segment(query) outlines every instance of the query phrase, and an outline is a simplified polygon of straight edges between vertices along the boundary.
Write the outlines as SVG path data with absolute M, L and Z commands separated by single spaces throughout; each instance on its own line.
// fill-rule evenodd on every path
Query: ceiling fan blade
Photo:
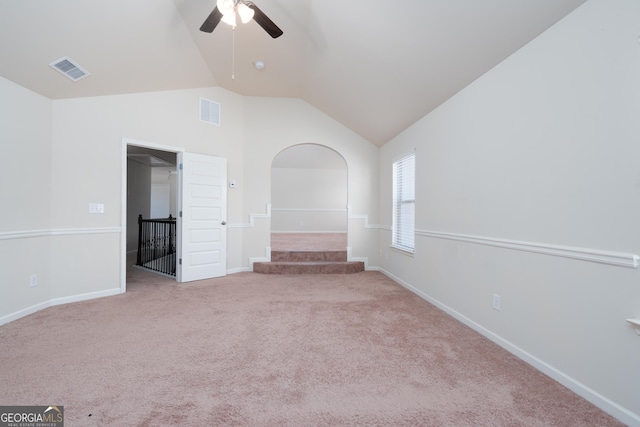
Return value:
M 245 4 L 254 11 L 254 15 L 253 19 L 274 39 L 282 35 L 283 31 L 269 18 L 252 2 L 247 1 Z
M 200 31 L 206 32 L 211 34 L 220 21 L 223 15 L 216 6 L 211 13 L 200 27 Z

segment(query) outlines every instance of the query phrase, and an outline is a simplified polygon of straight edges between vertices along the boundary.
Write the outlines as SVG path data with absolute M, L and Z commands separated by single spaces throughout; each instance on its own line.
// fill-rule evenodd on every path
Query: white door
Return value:
M 226 159 L 184 152 L 178 155 L 181 166 L 179 173 L 181 193 L 180 204 L 182 213 L 178 215 L 178 226 L 180 230 L 180 243 L 178 247 L 178 261 L 176 278 L 178 282 L 187 282 L 226 275 L 226 227 L 227 193 L 226 189 L 227 173 L 227 163 Z

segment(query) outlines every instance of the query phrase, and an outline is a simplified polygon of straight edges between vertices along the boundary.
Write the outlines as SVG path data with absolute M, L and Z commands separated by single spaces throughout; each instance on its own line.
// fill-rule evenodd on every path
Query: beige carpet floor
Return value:
M 0 327 L 0 405 L 64 405 L 67 426 L 576 426 L 621 426 L 610 416 L 379 273 L 367 272 L 348 275 L 278 276 L 242 273 L 216 279 L 185 284 L 131 267 L 127 294 L 49 308 Z

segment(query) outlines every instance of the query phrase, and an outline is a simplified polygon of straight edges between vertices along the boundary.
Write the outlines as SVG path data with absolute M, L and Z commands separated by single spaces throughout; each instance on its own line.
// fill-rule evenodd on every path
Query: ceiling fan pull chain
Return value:
M 232 31 L 232 77 L 231 75 L 232 80 L 235 80 L 235 26 L 233 26 Z

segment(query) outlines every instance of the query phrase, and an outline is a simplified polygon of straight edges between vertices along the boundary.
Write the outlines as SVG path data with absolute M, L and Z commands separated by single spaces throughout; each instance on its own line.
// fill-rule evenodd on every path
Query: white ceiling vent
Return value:
M 200 120 L 204 122 L 219 126 L 220 126 L 220 104 L 216 102 L 204 98 L 200 98 Z
M 63 74 L 72 80 L 77 81 L 86 77 L 90 74 L 81 67 L 75 63 L 68 57 L 63 57 L 49 64 L 51 67 Z

